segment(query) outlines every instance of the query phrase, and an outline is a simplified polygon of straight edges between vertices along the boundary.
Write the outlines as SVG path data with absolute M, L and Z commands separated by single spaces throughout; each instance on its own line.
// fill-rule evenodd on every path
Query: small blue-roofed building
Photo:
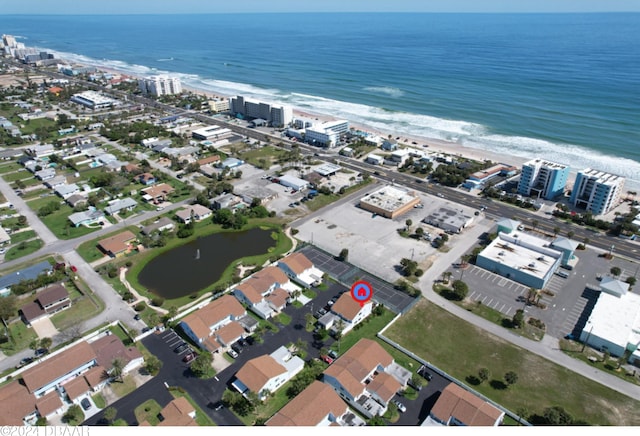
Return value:
M 228 168 L 230 169 L 238 167 L 246 163 L 242 160 L 235 158 L 228 158 L 223 161 L 220 163 L 221 168 Z
M 31 280 L 36 278 L 41 274 L 46 273 L 50 273 L 53 269 L 51 264 L 46 261 L 42 261 L 42 262 L 12 273 L 7 274 L 0 278 L 0 296 L 4 297 L 10 294 L 12 286 L 17 284 L 24 280 Z
M 578 242 L 564 237 L 557 237 L 551 244 L 551 248 L 558 250 L 562 253 L 562 265 L 568 265 L 574 257 L 574 253 L 577 248 L 579 244 Z
M 508 234 L 515 230 L 517 230 L 521 223 L 520 221 L 504 218 L 497 222 L 497 232 L 500 233 L 500 232 Z

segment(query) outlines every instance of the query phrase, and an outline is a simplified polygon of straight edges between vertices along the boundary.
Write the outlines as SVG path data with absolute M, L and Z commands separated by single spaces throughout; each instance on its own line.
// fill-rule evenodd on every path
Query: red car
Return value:
M 326 363 L 329 364 L 329 365 L 333 363 L 334 359 L 327 355 L 323 355 L 319 357 Z
M 77 272 L 77 268 L 76 267 L 72 265 L 70 268 L 72 272 Z
M 185 355 L 182 360 L 187 363 L 188 363 L 195 359 L 195 355 L 193 353 L 189 353 Z

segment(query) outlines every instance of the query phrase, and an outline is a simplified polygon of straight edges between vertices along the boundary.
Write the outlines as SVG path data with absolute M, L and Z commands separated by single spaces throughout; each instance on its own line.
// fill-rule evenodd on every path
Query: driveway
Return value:
M 59 333 L 59 332 L 48 317 L 46 317 L 35 321 L 34 320 L 31 324 L 34 330 L 40 339 L 45 337 L 52 338 Z

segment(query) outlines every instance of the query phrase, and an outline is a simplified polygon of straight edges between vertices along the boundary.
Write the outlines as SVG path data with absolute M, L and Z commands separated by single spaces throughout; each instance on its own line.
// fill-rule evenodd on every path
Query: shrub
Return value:
M 147 306 L 146 305 L 144 302 L 139 302 L 141 303 L 137 303 L 134 307 L 134 310 L 137 312 L 141 312 L 145 310 Z
M 154 296 L 151 301 L 151 304 L 155 306 L 159 307 L 163 305 L 165 300 L 163 297 L 158 296 Z

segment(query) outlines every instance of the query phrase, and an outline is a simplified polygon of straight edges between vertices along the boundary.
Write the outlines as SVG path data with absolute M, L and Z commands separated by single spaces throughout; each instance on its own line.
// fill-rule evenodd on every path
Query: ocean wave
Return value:
M 172 57 L 168 58 L 164 58 L 156 59 L 156 61 L 161 62 L 167 62 L 172 61 L 175 59 Z
M 405 93 L 401 89 L 394 87 L 381 86 L 381 87 L 374 86 L 372 87 L 366 87 L 362 89 L 365 91 L 380 94 L 386 95 L 393 98 L 398 98 L 402 97 Z
M 170 74 L 179 77 L 185 86 L 216 94 L 232 96 L 238 95 L 275 104 L 283 104 L 310 112 L 348 120 L 354 124 L 369 126 L 373 129 L 398 136 L 430 138 L 459 143 L 463 146 L 505 156 L 506 161 L 511 156 L 527 159 L 539 157 L 555 162 L 569 164 L 574 171 L 590 167 L 624 176 L 632 186 L 640 185 L 640 162 L 611 155 L 606 155 L 579 145 L 561 144 L 534 138 L 493 134 L 487 126 L 466 121 L 445 119 L 426 115 L 389 110 L 383 108 L 343 101 L 302 93 L 288 92 L 275 88 L 264 88 L 244 83 L 206 78 L 199 75 L 168 71 L 116 60 L 99 60 L 81 55 L 48 50 L 61 59 L 71 62 L 114 70 L 134 76 L 154 74 Z M 373 87 L 377 91 L 391 95 L 393 88 Z

